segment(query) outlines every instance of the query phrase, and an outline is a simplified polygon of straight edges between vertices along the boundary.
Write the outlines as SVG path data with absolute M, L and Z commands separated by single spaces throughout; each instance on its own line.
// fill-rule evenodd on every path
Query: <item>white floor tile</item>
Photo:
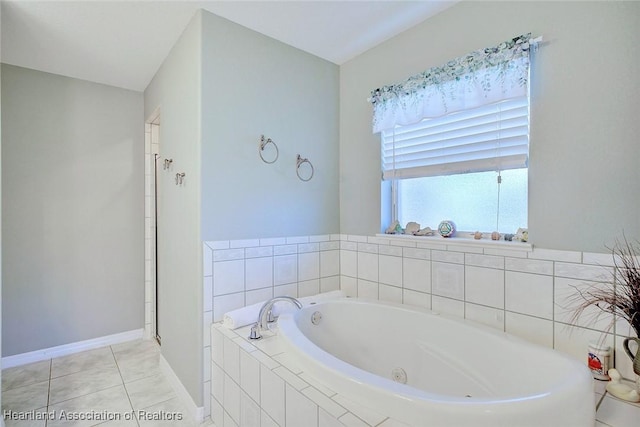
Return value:
M 114 414 L 121 414 L 120 417 L 124 420 L 131 415 L 132 408 L 123 385 L 119 385 L 111 388 L 79 397 L 62 402 L 49 406 L 48 411 L 55 411 L 57 418 L 47 421 L 47 427 L 53 427 L 62 426 L 67 427 L 71 426 L 86 427 L 97 425 L 100 421 L 92 420 L 75 420 L 69 419 L 75 414 L 103 413 Z
M 131 404 L 135 410 L 139 410 L 172 399 L 176 397 L 174 390 L 170 384 L 163 375 L 156 375 L 128 383 L 125 385 Z
M 2 372 L 2 391 L 27 385 L 49 380 L 50 376 L 50 371 L 51 361 L 47 360 L 21 366 L 5 369 Z
M 16 412 L 27 411 L 41 408 L 47 406 L 48 398 L 49 385 L 48 381 L 31 384 L 2 392 L 2 408 L 3 412 L 8 410 Z
M 52 359 L 51 364 L 51 377 L 54 378 L 75 373 L 89 369 L 102 368 L 111 368 L 116 366 L 114 357 L 110 347 L 104 347 L 97 349 L 69 355 Z
M 52 379 L 50 383 L 49 403 L 53 404 L 92 393 L 122 384 L 122 379 L 116 366 L 106 368 L 94 368 Z
M 46 419 L 44 418 L 46 413 L 46 406 L 36 411 L 38 413 L 42 415 L 34 415 L 34 418 L 42 418 L 40 419 L 25 419 L 27 420 L 14 419 L 10 416 L 5 415 L 4 422 L 5 420 L 5 427 L 46 427 Z M 20 417 L 16 413 L 16 418 Z
M 140 410 L 136 410 L 136 416 L 141 427 L 196 427 L 196 422 L 190 419 L 190 414 L 187 412 L 179 398 L 175 397 Z
M 157 343 L 152 340 L 136 340 L 110 346 L 118 363 L 129 358 L 145 355 L 158 354 L 160 353 L 160 349 Z
M 154 376 L 161 374 L 159 363 L 159 353 L 140 353 L 121 358 L 117 362 L 120 373 L 124 382 L 127 383 L 145 378 L 145 377 Z

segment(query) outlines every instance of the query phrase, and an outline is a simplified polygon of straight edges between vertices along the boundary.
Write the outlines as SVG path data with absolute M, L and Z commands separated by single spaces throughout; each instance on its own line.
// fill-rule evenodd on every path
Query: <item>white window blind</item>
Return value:
M 472 172 L 496 171 L 526 167 L 528 159 L 529 139 L 529 96 L 523 96 L 450 114 L 440 117 L 423 120 L 415 124 L 397 127 L 382 132 L 382 157 L 383 179 L 397 179 L 456 174 Z

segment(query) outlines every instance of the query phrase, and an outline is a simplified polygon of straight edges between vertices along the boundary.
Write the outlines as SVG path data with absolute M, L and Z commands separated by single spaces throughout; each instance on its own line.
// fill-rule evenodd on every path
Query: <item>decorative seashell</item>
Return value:
M 419 236 L 430 236 L 435 234 L 435 233 L 430 227 L 426 227 L 423 229 L 421 229 L 414 233 L 414 235 Z
M 500 233 L 498 231 L 493 231 L 491 235 L 491 239 L 497 241 L 498 239 L 499 241 L 501 236 Z
M 419 224 L 415 222 L 408 222 L 405 228 L 405 234 L 414 234 L 420 230 L 420 224 Z
M 517 240 L 523 242 L 527 242 L 528 240 L 528 230 L 523 228 L 518 228 L 513 240 Z
M 482 238 L 483 235 L 484 234 L 478 231 L 476 231 L 473 235 L 474 239 L 479 240 Z
M 399 222 L 397 221 L 393 221 L 391 225 L 385 230 L 385 234 L 396 234 L 396 231 L 399 226 Z

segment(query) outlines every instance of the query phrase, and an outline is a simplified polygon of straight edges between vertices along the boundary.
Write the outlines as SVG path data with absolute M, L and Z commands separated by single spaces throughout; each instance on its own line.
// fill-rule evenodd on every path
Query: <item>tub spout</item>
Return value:
M 287 296 L 277 296 L 266 301 L 261 308 L 258 317 L 257 321 L 251 329 L 251 335 L 248 337 L 251 339 L 259 339 L 262 337 L 261 332 L 263 330 L 268 330 L 268 314 L 272 312 L 273 307 L 275 303 L 283 301 L 287 301 L 294 305 L 299 309 L 302 309 L 302 304 L 295 298 Z

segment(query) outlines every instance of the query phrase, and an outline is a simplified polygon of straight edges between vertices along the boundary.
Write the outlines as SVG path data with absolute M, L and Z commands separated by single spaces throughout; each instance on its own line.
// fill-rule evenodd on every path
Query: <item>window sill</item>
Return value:
M 502 240 L 496 241 L 490 239 L 490 237 L 484 237 L 478 240 L 473 238 L 471 233 L 459 232 L 455 237 L 444 238 L 438 235 L 428 236 L 419 236 L 396 234 L 376 234 L 376 238 L 382 238 L 398 242 L 413 242 L 440 245 L 445 245 L 448 247 L 457 247 L 470 246 L 482 248 L 495 249 L 510 251 L 533 252 L 533 245 L 529 243 L 525 243 L 517 241 L 506 241 Z

